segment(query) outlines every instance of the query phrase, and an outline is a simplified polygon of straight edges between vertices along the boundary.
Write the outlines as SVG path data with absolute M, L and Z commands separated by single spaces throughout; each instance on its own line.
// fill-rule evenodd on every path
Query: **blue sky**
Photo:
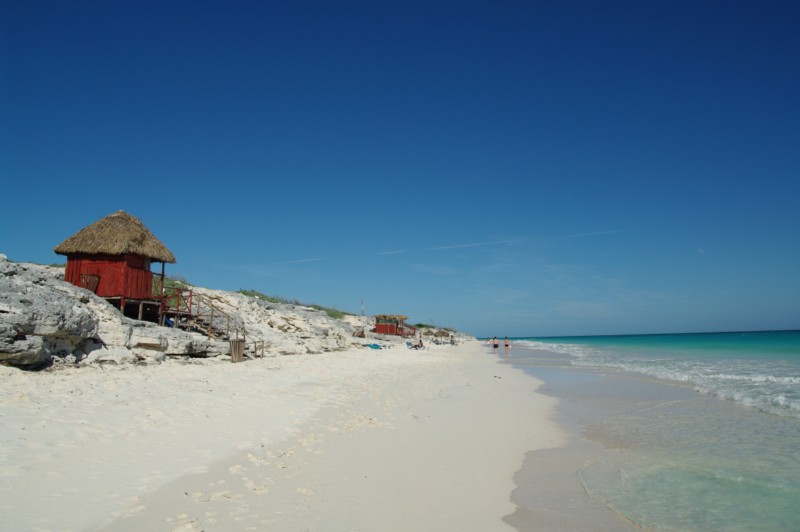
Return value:
M 0 251 L 14 261 L 63 262 L 51 249 L 80 229 L 120 208 L 140 218 L 178 257 L 166 270 L 200 286 L 229 290 L 245 288 L 358 313 L 363 297 L 366 313 L 406 313 L 410 320 L 454 327 L 477 335 L 528 336 L 800 328 L 800 2 L 521 2 L 266 2 L 40 2 L 4 1 L 0 7 Z

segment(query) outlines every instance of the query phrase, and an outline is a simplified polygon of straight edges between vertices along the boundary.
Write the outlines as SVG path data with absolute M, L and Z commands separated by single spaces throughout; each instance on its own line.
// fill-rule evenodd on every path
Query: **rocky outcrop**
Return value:
M 351 321 L 347 321 L 330 318 L 325 312 L 303 306 L 272 303 L 256 298 L 236 293 L 192 287 L 194 291 L 211 301 L 215 307 L 235 317 L 237 321 L 243 328 L 245 337 L 249 341 L 263 340 L 269 352 L 283 355 L 294 354 L 311 354 L 345 349 L 359 342 L 353 335 L 358 324 L 365 326 L 371 320 L 351 316 Z
M 217 356 L 229 353 L 229 342 L 210 339 L 203 335 L 126 318 L 105 300 L 88 291 L 63 281 L 63 268 L 11 262 L 0 253 L 0 364 L 36 369 L 56 363 L 139 363 L 158 362 L 168 356 Z M 356 329 L 370 327 L 369 318 L 349 317 L 347 321 L 330 318 L 324 312 L 300 306 L 275 304 L 241 294 L 194 287 L 195 291 L 207 297 L 218 307 L 234 317 L 251 349 L 262 344 L 267 355 L 307 354 L 344 349 L 361 342 L 352 335 Z

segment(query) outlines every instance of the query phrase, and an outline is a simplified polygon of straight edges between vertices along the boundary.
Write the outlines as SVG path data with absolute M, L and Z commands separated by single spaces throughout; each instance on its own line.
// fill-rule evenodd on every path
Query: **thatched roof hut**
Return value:
M 155 262 L 170 263 L 175 263 L 176 259 L 170 250 L 149 231 L 139 219 L 120 210 L 82 229 L 57 246 L 54 250 L 57 254 L 69 256 L 74 255 L 138 255 L 149 259 Z
M 416 333 L 416 328 L 405 323 L 407 316 L 399 315 L 390 315 L 383 314 L 375 316 L 376 324 L 374 332 L 381 334 L 408 336 L 412 336 Z
M 140 319 L 144 316 L 155 315 L 159 312 L 164 276 L 164 263 L 176 263 L 175 258 L 171 251 L 150 232 L 139 219 L 120 210 L 84 228 L 57 246 L 53 251 L 67 257 L 65 281 L 92 291 L 99 296 L 116 303 L 125 314 Z M 161 262 L 160 285 L 154 291 L 151 264 Z
M 376 320 L 381 321 L 394 321 L 401 322 L 409 318 L 403 315 L 394 315 L 380 314 L 375 316 Z

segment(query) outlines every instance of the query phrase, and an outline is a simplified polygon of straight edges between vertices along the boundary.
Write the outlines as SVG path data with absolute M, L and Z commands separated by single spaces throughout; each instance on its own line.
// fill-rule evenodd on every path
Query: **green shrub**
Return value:
M 174 277 L 164 276 L 164 288 L 168 293 L 172 290 L 185 290 L 189 288 L 188 282 L 185 278 L 176 276 Z M 154 275 L 152 285 L 152 292 L 154 297 L 159 298 L 161 297 L 161 285 L 159 281 L 158 276 Z
M 238 293 L 251 297 L 255 298 L 269 302 L 279 304 L 289 304 L 288 300 L 284 298 L 276 296 L 269 296 L 258 291 L 254 290 L 250 290 L 240 289 Z
M 334 319 L 342 319 L 347 313 L 344 312 L 337 309 L 333 308 L 324 307 L 319 305 L 310 305 L 310 307 L 324 312 L 330 317 Z
M 188 289 L 190 285 L 185 278 L 175 278 L 165 277 L 164 284 L 166 288 L 184 289 Z
M 279 304 L 291 304 L 303 306 L 307 306 L 314 309 L 325 312 L 328 316 L 334 319 L 342 319 L 344 316 L 350 314 L 337 309 L 314 304 L 309 305 L 305 305 L 298 300 L 289 300 L 285 298 L 276 296 L 270 296 L 256 290 L 239 289 L 238 293 L 272 303 Z

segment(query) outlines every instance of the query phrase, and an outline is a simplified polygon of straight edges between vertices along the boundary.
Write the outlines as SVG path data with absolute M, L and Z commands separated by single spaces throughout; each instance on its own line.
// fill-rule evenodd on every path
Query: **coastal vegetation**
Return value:
M 442 331 L 446 331 L 454 334 L 457 332 L 455 329 L 447 327 L 442 327 L 430 324 L 418 323 L 413 326 L 420 330 L 429 329 L 434 329 Z
M 191 330 L 171 326 L 162 328 L 155 321 L 125 317 L 118 306 L 84 288 L 65 281 L 63 269 L 27 263 L 12 263 L 0 253 L 0 337 L 0 365 L 35 371 L 47 369 L 98 364 L 157 364 L 171 357 L 213 358 L 230 354 L 231 331 L 238 332 L 247 339 L 243 354 L 249 353 L 251 357 L 321 353 L 362 346 L 364 341 L 353 333 L 369 326 L 370 318 L 355 316 L 338 319 L 330 317 L 342 315 L 333 310 L 329 313 L 298 305 L 264 304 L 242 294 L 204 288 L 176 277 L 168 278 L 167 307 L 192 316 Z M 154 294 L 153 301 L 159 301 L 162 294 Z M 219 313 L 207 311 L 211 304 Z
M 271 296 L 255 290 L 251 290 L 239 289 L 238 293 L 251 297 L 259 299 L 268 302 L 278 304 L 291 304 L 292 302 L 285 298 L 277 296 Z
M 164 286 L 167 288 L 184 289 L 188 289 L 190 286 L 190 284 L 184 277 L 178 276 L 169 277 L 171 276 L 165 276 L 164 281 Z
M 188 282 L 185 278 L 178 276 L 171 277 L 166 275 L 164 278 L 164 284 L 163 288 L 167 291 L 168 299 L 175 298 L 169 294 L 174 294 L 174 291 L 179 290 L 187 290 L 190 286 Z M 159 283 L 153 282 L 152 287 L 152 295 L 157 298 L 160 297 L 162 288 Z
M 305 304 L 296 299 L 292 301 L 282 297 L 276 296 L 271 296 L 255 290 L 249 289 L 239 289 L 238 293 L 272 303 L 279 304 L 291 304 L 300 305 L 315 309 L 324 312 L 330 317 L 334 319 L 341 319 L 346 315 L 353 315 L 348 313 L 335 308 L 314 304 Z

